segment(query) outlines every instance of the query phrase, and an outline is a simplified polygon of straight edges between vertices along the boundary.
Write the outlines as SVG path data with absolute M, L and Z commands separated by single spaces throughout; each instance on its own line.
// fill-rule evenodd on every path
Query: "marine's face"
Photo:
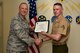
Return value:
M 28 6 L 26 4 L 22 4 L 19 8 L 19 12 L 22 16 L 26 16 L 28 12 Z
M 63 10 L 61 6 L 57 5 L 53 6 L 53 11 L 54 15 L 58 17 L 58 16 L 62 14 Z

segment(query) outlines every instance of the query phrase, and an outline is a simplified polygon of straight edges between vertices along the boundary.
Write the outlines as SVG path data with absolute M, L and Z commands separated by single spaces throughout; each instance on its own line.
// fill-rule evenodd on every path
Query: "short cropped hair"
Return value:
M 61 6 L 63 8 L 61 3 L 55 3 L 54 6 L 57 5 Z

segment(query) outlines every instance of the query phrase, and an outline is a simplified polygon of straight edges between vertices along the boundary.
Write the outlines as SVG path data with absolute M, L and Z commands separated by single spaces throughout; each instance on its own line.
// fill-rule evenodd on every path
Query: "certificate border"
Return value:
M 49 20 L 45 20 L 45 21 L 36 21 L 35 24 L 34 32 L 35 32 L 36 24 L 38 22 L 48 22 L 48 25 L 47 32 L 49 32 L 49 27 L 50 21 Z

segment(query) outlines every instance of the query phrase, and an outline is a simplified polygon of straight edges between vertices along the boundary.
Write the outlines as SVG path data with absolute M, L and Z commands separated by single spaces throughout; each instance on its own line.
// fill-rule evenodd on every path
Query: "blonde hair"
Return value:
M 28 6 L 29 5 L 25 2 L 21 2 L 23 3 L 20 3 L 19 8 L 20 8 L 22 4 L 24 4 Z

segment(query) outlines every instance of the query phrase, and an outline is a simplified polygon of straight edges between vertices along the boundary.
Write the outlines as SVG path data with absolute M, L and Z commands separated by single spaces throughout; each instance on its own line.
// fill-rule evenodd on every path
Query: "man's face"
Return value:
M 22 4 L 19 8 L 19 12 L 22 16 L 26 16 L 28 12 L 28 6 L 26 4 Z
M 63 10 L 61 6 L 57 5 L 56 4 L 53 8 L 53 11 L 54 15 L 58 17 L 60 15 L 61 15 Z

